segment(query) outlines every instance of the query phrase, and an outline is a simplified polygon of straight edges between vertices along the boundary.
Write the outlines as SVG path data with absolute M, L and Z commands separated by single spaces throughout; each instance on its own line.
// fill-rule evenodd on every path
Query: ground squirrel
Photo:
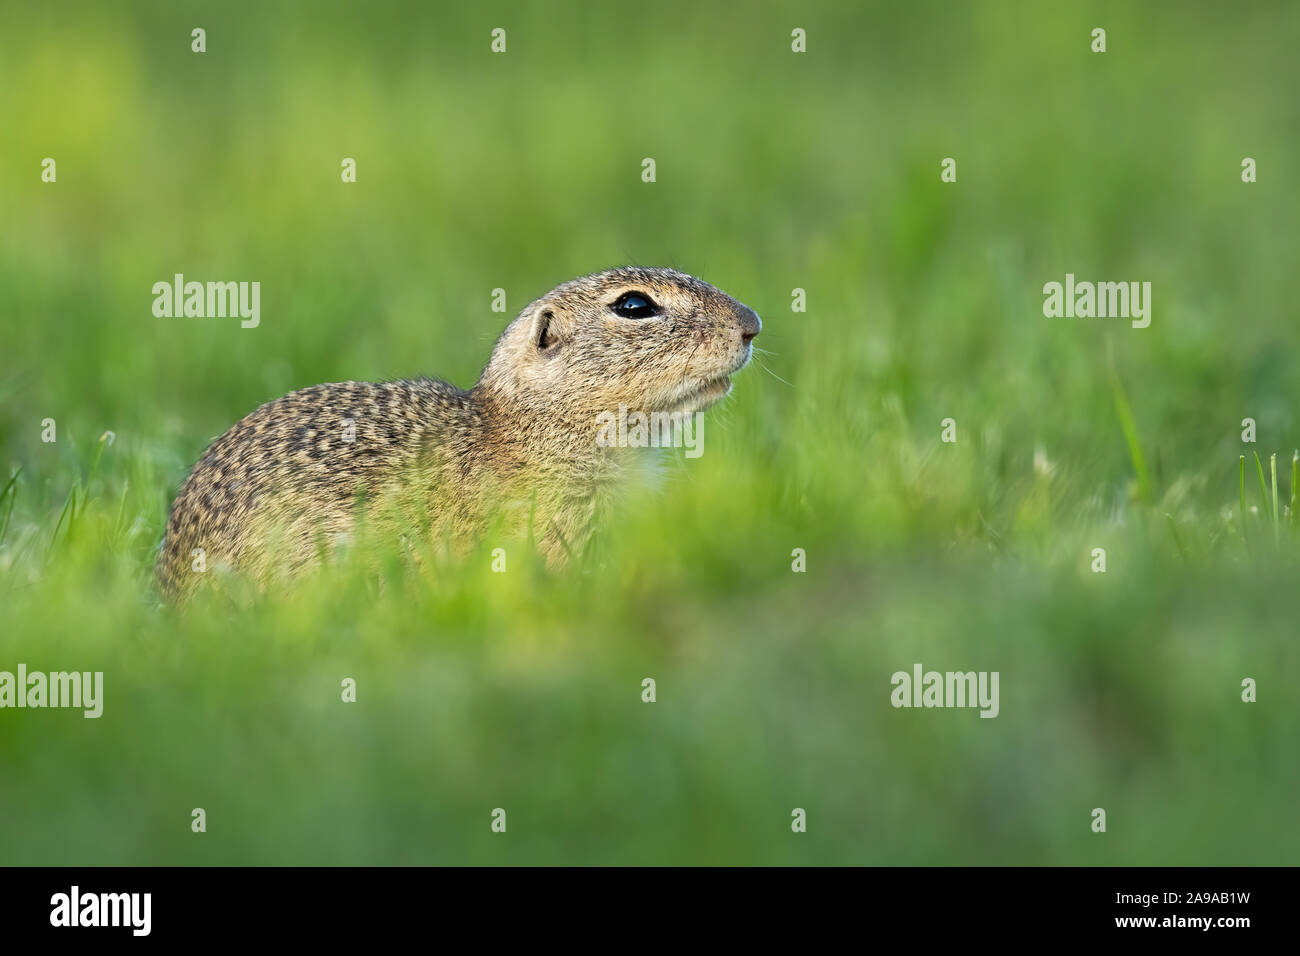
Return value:
M 157 564 L 158 581 L 167 597 L 183 597 L 203 576 L 196 569 L 234 569 L 260 581 L 316 563 L 323 543 L 347 537 L 359 515 L 383 509 L 424 533 L 462 540 L 472 537 L 501 506 L 511 504 L 549 562 L 560 563 L 586 540 L 602 503 L 621 474 L 620 451 L 597 439 L 598 417 L 620 409 L 690 414 L 710 406 L 731 390 L 730 376 L 747 364 L 761 324 L 756 312 L 699 279 L 673 270 L 627 267 L 568 281 L 524 308 L 502 333 L 478 382 L 468 391 L 433 379 L 319 385 L 299 390 L 260 407 L 211 443 L 173 502 Z

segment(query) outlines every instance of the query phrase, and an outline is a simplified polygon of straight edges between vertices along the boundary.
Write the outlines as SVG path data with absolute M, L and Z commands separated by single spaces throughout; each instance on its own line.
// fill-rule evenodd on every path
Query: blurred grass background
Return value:
M 1257 419 L 1261 455 L 1278 452 L 1282 504 L 1299 435 L 1295 296 L 1300 8 L 1292 3 L 1116 3 L 714 4 L 669 0 L 652 6 L 615 4 L 69 3 L 0 6 L 0 488 L 0 520 L 0 669 L 104 670 L 105 713 L 0 710 L 0 863 L 488 863 L 1295 864 L 1300 858 L 1295 582 L 1300 541 L 1288 508 L 1276 538 L 1250 462 L 1243 516 L 1238 479 L 1242 417 Z M 207 599 L 180 613 L 158 607 L 150 570 L 172 494 L 208 442 L 260 403 L 315 382 L 431 375 L 470 386 L 508 317 L 490 311 L 491 289 L 506 288 L 510 315 L 561 280 L 625 262 L 681 267 L 732 293 L 763 314 L 762 354 L 705 424 L 707 453 L 620 514 L 598 567 L 552 576 L 512 552 L 508 574 L 490 574 L 487 552 L 423 585 L 335 571 L 249 606 Z M 1000 671 L 1001 716 L 889 707 L 890 675 L 919 661 L 928 669 Z M 192 279 L 261 281 L 262 323 L 153 317 L 151 285 L 179 271 Z M 1042 284 L 1077 278 L 1153 282 L 1153 324 L 1043 318 Z M 1141 485 L 1115 408 L 1120 393 L 1132 408 L 1149 485 Z M 1242 678 L 1259 680 L 1259 704 L 1240 703 Z M 1107 548 L 1108 573 L 1090 573 L 1091 548 Z M 358 680 L 358 703 L 339 703 L 342 678 Z M 1091 808 L 1107 808 L 1108 833 L 1089 831 Z M 358 183 L 340 183 L 341 158 L 357 159 Z M 940 183 L 939 163 L 955 156 L 959 182 Z M 494 807 L 508 810 L 508 834 L 489 832 Z M 507 53 L 488 52 L 492 28 L 507 29 Z M 808 810 L 808 833 L 790 833 L 792 808 Z M 1240 182 L 1244 156 L 1258 160 L 1259 183 Z M 190 833 L 191 808 L 207 810 L 208 833 Z M 958 444 L 938 442 L 945 417 L 958 421 Z M 1095 26 L 1108 29 L 1108 53 L 1089 52 Z M 792 28 L 808 30 L 808 53 L 790 52 Z M 658 680 L 658 703 L 639 700 L 645 676 Z M 57 184 L 39 181 L 45 156 L 57 159 Z M 207 29 L 207 53 L 190 52 L 193 27 Z M 790 572 L 794 547 L 807 549 L 808 573 Z M 807 289 L 808 312 L 790 311 L 793 288 Z M 58 442 L 40 442 L 44 418 L 57 420 Z M 657 160 L 657 183 L 640 181 L 645 156 Z

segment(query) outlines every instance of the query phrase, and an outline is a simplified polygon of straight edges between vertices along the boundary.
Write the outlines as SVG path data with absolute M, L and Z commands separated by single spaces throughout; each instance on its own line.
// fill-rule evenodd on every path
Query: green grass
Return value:
M 4 145 L 0 158 L 0 669 L 103 670 L 105 714 L 0 709 L 0 863 L 696 863 L 1293 864 L 1300 860 L 1296 617 L 1298 463 L 1278 476 L 1275 455 L 1300 446 L 1293 276 L 1297 254 L 1295 5 L 929 3 L 875 8 L 669 4 L 654 16 L 610 5 L 360 9 L 347 3 L 194 9 L 159 3 L 0 13 Z M 635 491 L 603 529 L 596 558 L 554 575 L 509 543 L 507 573 L 491 573 L 492 542 L 416 578 L 395 554 L 378 576 L 344 561 L 285 593 L 207 595 L 181 611 L 159 605 L 151 568 L 171 497 L 207 442 L 260 403 L 315 382 L 433 375 L 470 385 L 507 317 L 490 311 L 493 288 L 505 288 L 511 314 L 564 278 L 625 262 L 676 266 L 715 282 L 764 316 L 758 360 L 706 420 L 703 458 L 671 457 L 662 483 Z M 262 324 L 153 317 L 151 284 L 172 275 L 262 282 Z M 1002 713 L 891 708 L 890 675 L 917 662 L 938 670 L 998 670 Z M 1153 282 L 1153 323 L 1043 318 L 1041 287 L 1064 277 Z M 1108 28 L 1109 53 L 1088 53 L 1089 30 Z M 494 26 L 508 29 L 509 53 L 487 53 Z M 208 53 L 189 53 L 189 30 L 207 27 Z M 792 27 L 808 29 L 809 53 L 789 53 Z M 358 159 L 358 183 L 339 183 L 341 157 Z M 1242 156 L 1259 161 L 1259 183 L 1239 181 Z M 39 182 L 42 157 L 57 158 L 58 183 Z M 939 182 L 944 156 L 958 158 L 958 183 Z M 808 810 L 808 833 L 790 833 L 792 808 Z M 1258 421 L 1258 445 L 1240 443 L 1244 417 Z M 657 158 L 658 182 L 640 182 L 642 157 Z M 1092 808 L 1107 809 L 1108 833 L 1090 832 Z M 208 833 L 190 832 L 192 808 L 207 810 Z M 958 443 L 940 442 L 940 421 L 956 419 Z M 1245 677 L 1259 682 L 1258 703 L 1240 702 Z M 641 703 L 642 678 L 657 680 L 657 703 Z M 791 289 L 807 290 L 808 312 L 791 312 Z M 508 833 L 490 832 L 495 807 L 507 809 Z M 357 680 L 357 703 L 340 702 L 343 678 Z M 791 573 L 792 549 L 806 549 L 807 573 Z

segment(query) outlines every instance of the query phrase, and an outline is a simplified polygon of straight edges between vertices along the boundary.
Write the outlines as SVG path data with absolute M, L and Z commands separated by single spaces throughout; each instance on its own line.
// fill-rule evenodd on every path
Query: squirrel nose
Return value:
M 738 315 L 743 344 L 749 344 L 755 336 L 761 332 L 762 325 L 759 316 L 751 309 L 741 305 Z

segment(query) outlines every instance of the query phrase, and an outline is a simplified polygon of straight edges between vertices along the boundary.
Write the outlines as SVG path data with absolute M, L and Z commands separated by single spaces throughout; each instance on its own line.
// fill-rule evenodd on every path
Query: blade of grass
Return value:
M 0 524 L 0 544 L 3 544 L 6 539 L 8 529 L 16 498 L 16 481 L 22 470 L 21 465 L 11 477 L 3 492 L 0 492 L 0 501 L 8 500 L 3 520 Z
M 1269 497 L 1262 462 L 1257 452 L 1253 452 L 1255 463 L 1257 467 L 1257 471 L 1263 504 L 1263 508 L 1267 510 Z
M 130 483 L 128 479 L 123 482 L 122 494 L 120 500 L 118 513 L 113 526 L 113 538 L 114 542 L 120 540 L 123 530 L 126 506 L 126 501 Z
M 57 541 L 61 527 L 71 511 L 75 512 L 77 487 L 75 483 L 70 490 L 62 508 L 46 549 L 46 560 L 48 561 Z M 69 530 L 72 525 L 69 520 Z
M 1242 534 L 1244 540 L 1248 540 L 1248 527 L 1246 519 L 1245 478 L 1244 479 L 1246 458 L 1244 454 L 1239 456 L 1239 473 L 1240 517 Z
M 1139 500 L 1145 503 L 1150 501 L 1150 481 L 1140 444 L 1136 422 L 1119 376 L 1114 358 L 1113 339 L 1107 339 L 1107 345 L 1112 391 L 1117 413 L 1137 478 L 1137 492 Z
M 1296 450 L 1293 454 L 1291 476 L 1290 522 L 1294 527 L 1297 523 L 1297 513 L 1300 509 L 1300 450 Z
M 106 444 L 111 444 L 115 439 L 115 434 L 110 431 L 105 431 L 99 439 L 96 454 L 86 481 L 87 488 L 95 478 Z
M 1280 520 L 1278 500 L 1277 473 L 1277 455 L 1275 453 L 1270 456 L 1270 470 L 1272 498 L 1273 523 L 1275 542 L 1279 539 L 1280 533 Z

